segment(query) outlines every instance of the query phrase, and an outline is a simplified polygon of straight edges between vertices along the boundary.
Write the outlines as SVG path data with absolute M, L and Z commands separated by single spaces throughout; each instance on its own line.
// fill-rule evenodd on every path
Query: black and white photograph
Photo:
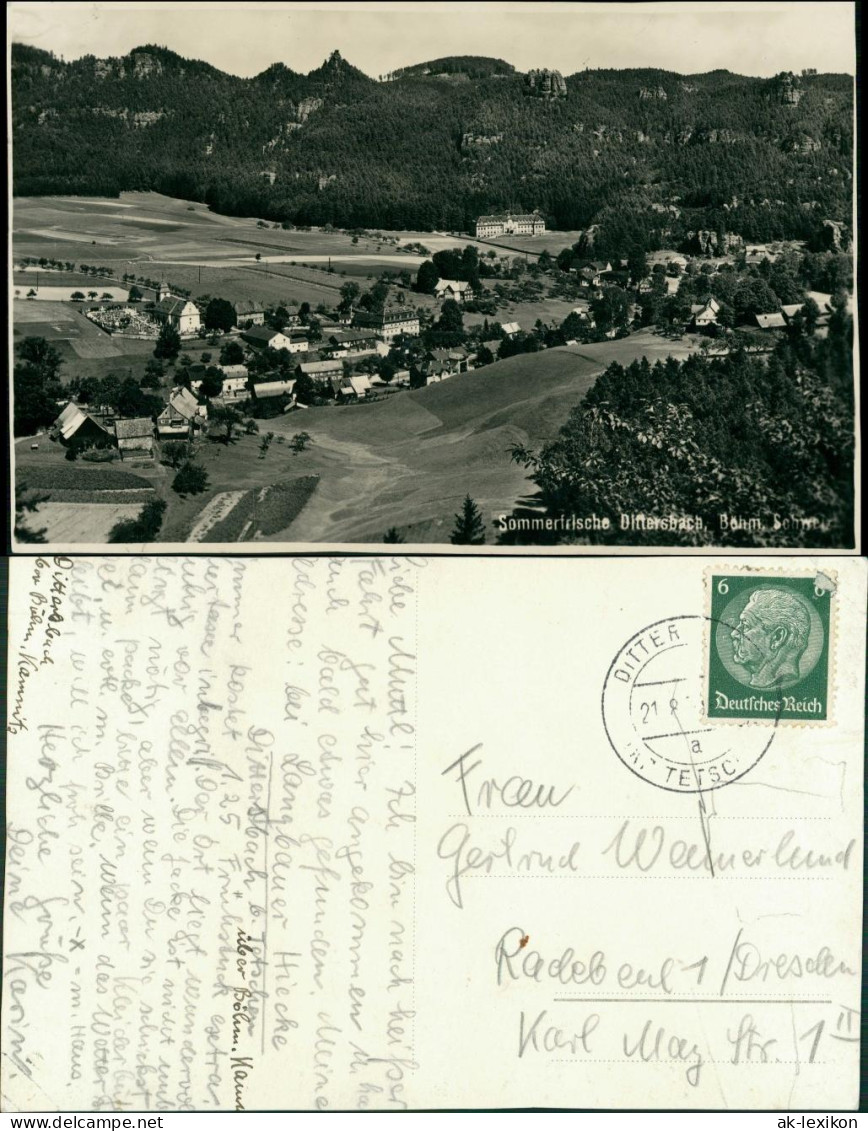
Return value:
M 141 4 L 17 2 L 8 6 L 11 153 L 10 332 L 13 548 L 132 552 L 254 547 L 258 554 L 307 548 L 465 553 L 858 552 L 858 529 L 854 255 L 854 103 L 857 11 L 854 3 L 601 3 Z

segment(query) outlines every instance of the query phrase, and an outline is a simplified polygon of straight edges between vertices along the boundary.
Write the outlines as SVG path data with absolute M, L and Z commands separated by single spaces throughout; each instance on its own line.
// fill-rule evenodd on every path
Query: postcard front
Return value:
M 11 119 L 10 394 L 16 550 L 25 554 L 38 531 L 56 552 L 231 552 L 242 541 L 260 553 L 377 552 L 385 541 L 422 553 L 569 555 L 647 553 L 858 554 L 860 547 L 855 181 L 856 5 L 845 0 L 738 5 L 738 18 L 710 3 L 486 3 L 463 7 L 384 0 L 256 5 L 175 0 L 172 22 L 159 4 L 91 2 L 85 37 L 78 7 L 17 0 L 11 4 Z
M 101 558 L 45 557 L 11 562 L 3 1031 L 6 1111 L 342 1110 L 465 1107 L 851 1108 L 858 1098 L 859 1033 L 864 562 L 811 560 L 811 589 L 798 585 L 805 564 L 784 560 L 765 574 L 741 561 L 562 562 L 544 569 L 530 560 Z M 751 579 L 730 626 L 730 661 L 746 683 L 764 673 L 751 695 L 783 701 L 794 670 L 820 665 L 812 611 L 829 630 L 827 719 L 713 717 L 707 703 L 715 664 L 708 578 Z

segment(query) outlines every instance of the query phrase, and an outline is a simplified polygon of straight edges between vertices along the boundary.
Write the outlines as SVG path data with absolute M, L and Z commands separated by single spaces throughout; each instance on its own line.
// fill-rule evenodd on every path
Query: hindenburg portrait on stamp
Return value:
M 714 573 L 710 579 L 710 612 L 708 715 L 719 718 L 760 718 L 775 722 L 827 721 L 832 605 L 837 588 L 833 579 L 809 570 L 802 575 L 781 577 L 754 569 L 722 576 Z M 754 693 L 746 697 L 743 688 Z
M 748 670 L 750 686 L 758 688 L 778 687 L 800 679 L 799 665 L 810 638 L 811 619 L 800 598 L 792 592 L 784 589 L 767 588 L 754 591 L 732 631 L 734 661 Z

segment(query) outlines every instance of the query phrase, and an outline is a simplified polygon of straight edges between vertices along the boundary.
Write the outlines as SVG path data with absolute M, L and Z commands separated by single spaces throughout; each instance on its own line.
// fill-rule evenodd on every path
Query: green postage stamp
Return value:
M 772 722 L 826 722 L 830 717 L 830 677 L 831 638 L 836 582 L 832 575 L 813 572 L 793 576 L 759 568 L 726 573 L 716 568 L 706 574 L 710 592 L 710 608 L 707 629 L 707 718 L 712 719 L 756 720 Z

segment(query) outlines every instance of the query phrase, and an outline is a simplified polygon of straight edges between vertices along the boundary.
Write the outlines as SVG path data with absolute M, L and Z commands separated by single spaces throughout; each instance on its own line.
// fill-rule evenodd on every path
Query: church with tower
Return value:
M 165 283 L 161 281 L 156 290 L 156 300 L 151 311 L 154 318 L 162 323 L 169 323 L 182 336 L 194 336 L 200 332 L 202 323 L 199 309 L 192 300 L 179 297 L 172 295 Z

